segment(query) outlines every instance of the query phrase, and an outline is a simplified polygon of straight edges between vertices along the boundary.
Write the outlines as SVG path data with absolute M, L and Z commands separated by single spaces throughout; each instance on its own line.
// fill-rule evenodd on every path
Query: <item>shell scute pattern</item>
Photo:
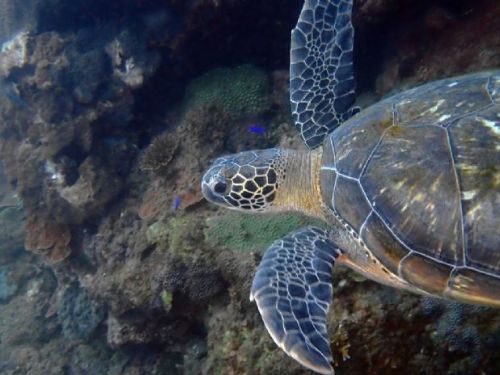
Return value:
M 450 126 L 449 130 L 452 150 L 455 157 L 457 175 L 461 188 L 465 235 L 467 243 L 466 260 L 470 265 L 493 272 L 500 272 L 500 238 L 498 234 L 500 211 L 500 104 L 470 116 L 465 117 Z M 497 251 L 491 251 L 496 247 Z
M 387 134 L 374 153 L 366 170 L 360 180 L 362 187 L 377 213 L 388 224 L 390 229 L 406 244 L 414 250 L 453 264 L 463 264 L 462 224 L 460 206 L 460 196 L 453 169 L 453 162 L 448 149 L 446 129 L 430 126 L 403 128 L 399 134 Z
M 354 229 L 358 231 L 368 215 L 371 211 L 370 203 L 366 199 L 360 186 L 357 180 L 347 178 L 343 176 L 338 176 L 335 187 L 336 203 L 335 207 L 338 212 Z
M 399 271 L 402 277 L 412 284 L 418 286 L 430 293 L 439 294 L 446 290 L 453 267 L 443 263 L 436 262 L 431 259 L 416 253 L 412 253 L 403 259 L 400 264 Z
M 376 146 L 385 130 L 393 125 L 394 120 L 392 107 L 391 103 L 386 103 L 372 108 L 370 112 L 364 111 L 356 116 L 357 121 L 349 121 L 345 123 L 335 131 L 335 135 L 332 139 L 336 150 L 336 166 L 339 172 L 354 178 L 359 178 L 365 165 L 369 155 Z M 370 123 L 372 126 L 358 126 L 365 123 Z
M 401 94 L 393 98 L 398 115 L 397 122 L 398 126 L 412 126 L 425 124 L 436 126 L 447 126 L 458 118 L 488 106 L 492 104 L 488 86 L 490 76 L 487 72 L 463 77 L 460 77 L 433 82 Z
M 446 295 L 466 301 L 499 299 L 500 277 L 500 237 L 497 232 L 500 225 L 500 103 L 500 73 L 488 72 L 434 82 L 389 98 L 361 112 L 334 131 L 323 143 L 324 154 L 321 175 L 321 187 L 325 205 L 359 235 L 362 242 L 380 262 L 392 272 L 424 291 Z M 466 271 L 469 277 L 483 279 L 484 291 L 460 275 Z M 349 193 L 341 186 L 348 180 L 352 186 Z M 350 202 L 350 210 L 342 208 L 342 202 Z M 359 198 L 358 190 L 366 201 Z
M 369 244 L 370 249 L 374 256 L 382 262 L 389 270 L 395 274 L 397 274 L 399 265 L 401 259 L 408 255 L 409 251 L 404 245 L 391 236 L 390 232 L 386 230 L 385 224 L 375 212 L 370 212 L 366 219 L 362 230 L 361 231 L 361 238 L 365 244 Z

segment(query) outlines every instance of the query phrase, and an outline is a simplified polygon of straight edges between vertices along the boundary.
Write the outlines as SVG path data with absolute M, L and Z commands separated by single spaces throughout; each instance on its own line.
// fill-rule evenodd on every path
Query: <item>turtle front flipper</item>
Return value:
M 254 278 L 251 290 L 250 300 L 255 300 L 265 325 L 273 340 L 289 355 L 303 365 L 321 374 L 333 374 L 332 355 L 326 328 L 326 317 L 332 298 L 332 269 L 336 259 L 340 252 L 324 230 L 312 227 L 308 227 L 292 233 L 272 244 L 265 253 Z
M 313 149 L 321 145 L 324 137 L 344 121 L 360 110 L 352 107 L 355 99 L 355 81 L 353 71 L 353 42 L 354 30 L 351 22 L 352 0 L 305 0 L 298 22 L 291 36 L 290 77 L 290 96 L 293 120 L 304 141 L 309 148 Z

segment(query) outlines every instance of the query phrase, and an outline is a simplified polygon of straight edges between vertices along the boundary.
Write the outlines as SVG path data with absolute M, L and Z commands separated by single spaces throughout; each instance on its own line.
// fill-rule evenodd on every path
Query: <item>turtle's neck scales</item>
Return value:
M 286 209 L 299 211 L 311 216 L 315 216 L 320 218 L 324 218 L 321 207 L 321 196 L 319 178 L 322 155 L 322 151 L 320 147 L 319 149 L 311 151 L 301 150 L 287 150 L 286 154 L 285 170 L 285 179 L 280 187 L 276 202 L 276 205 Z

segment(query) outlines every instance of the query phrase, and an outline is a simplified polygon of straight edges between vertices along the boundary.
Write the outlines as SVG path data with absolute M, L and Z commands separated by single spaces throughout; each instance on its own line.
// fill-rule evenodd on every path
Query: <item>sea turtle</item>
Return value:
M 326 329 L 326 315 L 332 300 L 332 270 L 334 263 L 346 265 L 375 281 L 406 290 L 471 303 L 500 307 L 500 115 L 500 71 L 492 71 L 432 82 L 390 97 L 359 112 L 354 103 L 352 0 L 305 0 L 297 25 L 291 35 L 290 96 L 295 125 L 309 150 L 299 151 L 277 148 L 246 152 L 218 158 L 202 178 L 202 191 L 209 201 L 231 209 L 249 212 L 296 210 L 323 219 L 328 225 L 328 229 L 309 227 L 296 231 L 275 242 L 267 249 L 257 270 L 250 293 L 272 338 L 284 351 L 306 367 L 323 374 L 333 374 L 331 349 Z

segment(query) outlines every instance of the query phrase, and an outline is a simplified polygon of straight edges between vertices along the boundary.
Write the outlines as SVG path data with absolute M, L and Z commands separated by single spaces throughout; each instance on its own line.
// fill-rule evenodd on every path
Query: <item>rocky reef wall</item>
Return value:
M 248 217 L 219 210 L 201 199 L 200 176 L 213 158 L 223 153 L 275 146 L 302 147 L 290 122 L 288 95 L 289 36 L 303 2 L 299 0 L 175 0 L 75 1 L 51 0 L 0 0 L 1 27 L 0 78 L 0 153 L 2 173 L 0 179 L 0 374 L 302 374 L 307 373 L 276 348 L 262 326 L 256 307 L 248 301 L 250 283 L 265 246 L 287 232 L 311 222 L 301 216 Z M 389 289 L 362 279 L 345 269 L 335 273 L 336 299 L 329 324 L 339 374 L 448 373 L 452 374 L 499 373 L 500 317 L 496 311 L 428 299 Z M 354 23 L 356 28 L 355 65 L 361 106 L 391 93 L 431 79 L 500 67 L 500 6 L 496 0 L 355 0 Z

